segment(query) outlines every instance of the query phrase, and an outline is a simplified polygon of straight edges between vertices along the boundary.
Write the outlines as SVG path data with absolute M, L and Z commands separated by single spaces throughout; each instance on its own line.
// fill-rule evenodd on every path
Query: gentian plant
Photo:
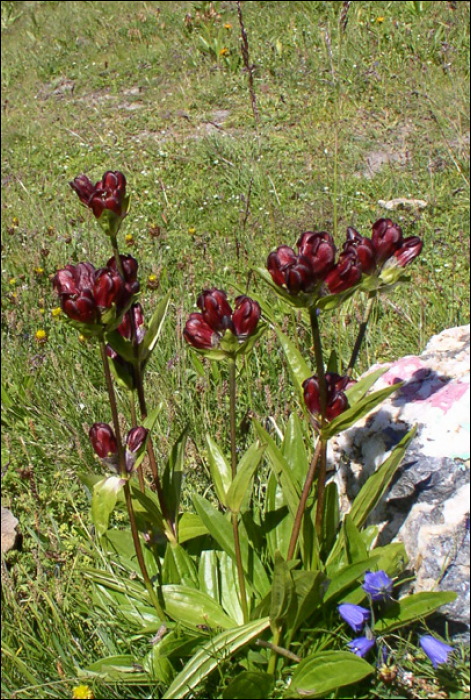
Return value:
M 390 645 L 389 640 L 400 627 L 417 623 L 456 597 L 449 593 L 426 593 L 401 597 L 398 582 L 408 560 L 402 543 L 377 547 L 378 530 L 368 526 L 368 518 L 392 482 L 416 430 L 411 430 L 362 488 L 348 514 L 340 515 L 337 484 L 328 478 L 328 441 L 352 426 L 399 388 L 371 391 L 382 370 L 354 380 L 355 368 L 374 302 L 398 284 L 407 282 L 404 269 L 420 254 L 423 244 L 419 237 L 405 238 L 400 227 L 387 218 L 374 223 L 371 239 L 350 228 L 340 249 L 330 233 L 310 231 L 301 235 L 295 248 L 285 244 L 270 254 L 259 274 L 277 297 L 282 311 L 299 310 L 309 318 L 314 356 L 307 358 L 282 330 L 263 294 L 230 297 L 226 291 L 213 287 L 202 291 L 182 333 L 190 351 L 202 358 L 201 371 L 212 362 L 219 365 L 213 376 L 227 379 L 229 390 L 228 442 L 230 453 L 210 434 L 206 434 L 204 458 L 212 481 L 206 496 L 192 494 L 193 507 L 183 512 L 181 497 L 188 429 L 181 436 L 163 465 L 154 430 L 159 407 L 148 411 L 145 384 L 146 370 L 160 336 L 169 307 L 169 294 L 159 301 L 151 317 L 141 305 L 138 261 L 119 252 L 119 233 L 131 206 L 123 173 L 108 171 L 96 185 L 82 174 L 70 184 L 109 237 L 113 254 L 102 268 L 87 262 L 59 269 L 53 283 L 66 321 L 97 345 L 101 357 L 112 423 L 97 422 L 89 427 L 89 440 L 106 474 L 87 473 L 81 477 L 91 492 L 91 510 L 98 544 L 113 564 L 109 570 L 87 569 L 83 575 L 94 584 L 94 597 L 99 607 L 132 620 L 138 635 L 148 637 L 153 647 L 143 658 L 132 654 L 103 660 L 80 673 L 131 683 L 161 683 L 164 698 L 193 697 L 199 685 L 228 659 L 239 660 L 242 670 L 231 678 L 223 697 L 252 697 L 254 683 L 262 697 L 269 697 L 278 679 L 289 680 L 285 697 L 325 697 L 341 688 L 376 675 L 376 665 L 367 661 Z M 304 426 L 295 406 L 278 440 L 259 421 L 253 421 L 254 439 L 248 447 L 237 422 L 240 378 L 269 325 L 274 328 L 286 357 L 306 420 Z M 355 294 L 368 294 L 367 309 L 350 362 L 342 368 L 334 356 L 327 362 L 320 328 L 341 305 Z M 451 648 L 426 635 L 420 645 L 435 666 L 447 662 Z M 124 435 L 118 413 L 117 386 L 129 396 L 131 424 Z M 114 510 L 125 504 L 130 532 L 109 523 Z M 146 453 L 151 473 L 144 473 L 143 463 Z M 263 485 L 254 498 L 256 479 Z

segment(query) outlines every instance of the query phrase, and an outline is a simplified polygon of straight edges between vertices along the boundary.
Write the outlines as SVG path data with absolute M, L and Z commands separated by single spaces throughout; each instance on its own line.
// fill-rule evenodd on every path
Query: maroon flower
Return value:
M 283 286 L 285 283 L 285 275 L 284 273 L 287 267 L 297 263 L 297 256 L 293 249 L 287 246 L 280 246 L 277 251 L 271 253 L 268 258 L 267 267 L 275 283 L 279 286 Z
M 138 275 L 139 263 L 133 256 L 129 255 L 120 255 L 121 262 L 123 270 L 125 282 L 128 283 L 132 283 L 137 281 Z M 116 272 L 118 272 L 116 259 L 114 256 L 107 262 L 107 267 Z
M 331 421 L 339 415 L 349 408 L 349 402 L 344 390 L 347 386 L 349 382 L 348 377 L 343 377 L 334 373 L 326 373 L 326 388 L 327 392 L 326 401 L 326 420 Z M 304 390 L 304 397 L 306 405 L 311 414 L 317 416 L 321 414 L 319 382 L 318 377 L 314 376 L 304 382 L 303 386 Z
M 94 193 L 95 187 L 88 177 L 84 175 L 80 175 L 74 179 L 74 181 L 70 183 L 70 185 L 78 195 L 81 202 L 87 206 L 89 206 L 89 202 L 91 197 Z
M 316 278 L 309 258 L 302 256 L 298 256 L 295 263 L 286 267 L 284 272 L 285 276 L 285 283 L 287 288 L 290 293 L 296 294 L 300 292 L 308 293 L 314 290 L 317 285 L 318 280 Z
M 401 246 L 403 242 L 403 233 L 401 228 L 390 219 L 380 219 L 373 225 L 373 231 L 372 242 L 376 252 L 378 260 L 380 264 L 391 258 Z
M 236 307 L 232 317 L 232 321 L 235 333 L 239 337 L 248 337 L 254 334 L 255 332 L 261 317 L 261 308 L 259 304 L 246 296 L 241 296 L 236 299 Z
M 92 293 L 88 290 L 86 290 L 77 295 L 62 295 L 61 300 L 61 307 L 65 314 L 72 320 L 87 324 L 94 324 L 98 318 L 98 311 Z
M 424 244 L 421 238 L 415 236 L 404 239 L 401 246 L 394 254 L 400 267 L 405 267 L 411 263 L 415 258 L 419 256 L 423 249 Z
M 76 281 L 75 272 L 75 268 L 69 265 L 57 272 L 53 280 L 53 287 L 59 295 L 67 294 L 68 295 L 73 295 L 78 293 L 79 289 Z
M 372 241 L 362 235 L 350 226 L 347 230 L 347 239 L 342 252 L 349 255 L 352 251 L 356 252 L 362 268 L 363 273 L 369 275 L 373 274 L 376 269 L 377 260 L 376 259 L 376 251 Z
M 116 438 L 113 430 L 107 423 L 96 423 L 90 428 L 89 437 L 95 452 L 100 458 L 104 460 L 116 455 L 118 451 Z
M 124 174 L 118 171 L 107 171 L 103 176 L 102 180 L 93 185 L 89 179 L 84 175 L 77 177 L 70 184 L 83 203 L 92 210 L 96 218 L 99 219 L 105 209 L 112 211 L 118 218 L 123 218 L 126 213 L 123 209 L 126 197 L 126 180 Z
M 349 250 L 348 252 L 341 255 L 338 263 L 325 279 L 325 282 L 331 294 L 338 294 L 351 288 L 361 280 L 362 276 L 362 267 L 358 256 L 355 250 Z
M 125 464 L 127 473 L 131 473 L 134 467 L 138 453 L 144 446 L 147 440 L 149 431 L 143 427 L 139 426 L 132 429 L 128 434 L 126 439 L 125 454 Z
M 205 322 L 210 326 L 213 331 L 223 333 L 228 329 L 233 330 L 232 317 L 232 309 L 227 300 L 227 294 L 223 291 L 214 288 L 211 290 L 205 290 L 198 299 L 197 304 L 201 311 Z
M 123 319 L 117 330 L 123 338 L 130 340 L 132 339 L 133 321 L 134 319 L 134 327 L 136 331 L 136 341 L 138 345 L 143 341 L 145 334 L 145 320 L 143 310 L 141 305 L 138 303 L 133 305 L 129 311 L 123 316 Z
M 118 273 L 113 271 L 108 268 L 103 268 L 96 272 L 93 292 L 96 305 L 102 309 L 109 309 L 114 304 L 118 307 L 123 297 L 125 290 L 125 284 L 123 278 Z
M 311 264 L 313 271 L 317 278 L 323 280 L 335 266 L 336 247 L 332 236 L 324 232 L 319 233 L 309 232 L 305 232 L 298 242 L 298 251 L 299 255 L 308 258 Z
M 184 337 L 189 344 L 198 349 L 208 350 L 213 348 L 219 342 L 219 336 L 204 319 L 202 314 L 194 313 L 190 315 L 184 331 Z

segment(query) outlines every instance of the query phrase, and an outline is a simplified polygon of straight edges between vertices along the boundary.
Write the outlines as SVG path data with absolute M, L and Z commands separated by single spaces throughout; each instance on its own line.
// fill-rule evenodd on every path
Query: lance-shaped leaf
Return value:
M 268 674 L 260 672 L 243 672 L 233 680 L 230 683 L 223 693 L 223 700 L 262 700 L 271 696 L 274 687 L 275 681 L 274 677 Z
M 381 619 L 377 620 L 375 627 L 375 631 L 381 634 L 388 634 L 402 627 L 417 621 L 422 620 L 434 613 L 444 605 L 452 603 L 456 600 L 457 594 L 453 592 L 425 592 L 408 596 L 398 602 L 392 604 L 381 614 Z
M 291 467 L 274 441 L 270 436 L 258 422 L 254 420 L 254 425 L 261 440 L 266 446 L 267 455 L 278 481 L 281 485 L 290 510 L 293 516 L 296 517 L 300 495 L 296 488 Z
M 359 380 L 346 390 L 346 392 L 350 405 L 353 406 L 360 400 L 364 398 L 369 391 L 380 378 L 388 371 L 388 367 L 381 367 L 381 368 L 366 375 Z
M 173 700 L 186 697 L 194 691 L 204 679 L 208 677 L 225 659 L 230 659 L 242 648 L 262 635 L 270 624 L 268 617 L 248 624 L 242 627 L 224 632 L 205 643 L 184 668 L 164 695 L 162 700 Z
M 168 459 L 162 480 L 162 484 L 168 510 L 172 518 L 176 523 L 180 512 L 181 492 L 183 480 L 184 462 L 186 446 L 189 432 L 187 427 L 180 436 L 173 448 Z
M 270 619 L 272 630 L 275 632 L 288 615 L 295 600 L 295 589 L 293 579 L 287 563 L 278 551 L 275 556 L 275 564 L 271 596 L 270 611 Z
M 98 537 L 103 536 L 108 529 L 110 517 L 116 505 L 119 494 L 127 480 L 117 476 L 110 476 L 97 483 L 93 488 L 92 505 L 92 517 Z
M 301 403 L 307 415 L 309 415 L 305 406 L 303 385 L 306 379 L 312 376 L 313 372 L 304 359 L 301 353 L 293 342 L 277 326 L 275 330 L 284 352 L 292 378 L 296 388 Z
M 233 629 L 238 624 L 228 616 L 216 600 L 207 594 L 192 587 L 173 585 L 168 585 L 161 588 L 166 613 L 173 619 L 186 627 L 197 629 L 207 628 L 212 631 L 223 629 Z
M 227 507 L 227 502 L 226 497 L 232 483 L 232 470 L 224 454 L 219 446 L 208 434 L 206 437 L 206 443 L 208 451 L 208 456 L 211 478 L 219 500 L 222 506 Z
M 161 334 L 162 330 L 168 311 L 171 295 L 171 291 L 167 295 L 160 300 L 156 308 L 149 324 L 144 338 L 139 348 L 139 356 L 144 366 L 148 361 L 157 344 Z
M 260 464 L 261 459 L 265 451 L 266 447 L 255 442 L 247 451 L 239 463 L 237 473 L 229 489 L 226 500 L 228 508 L 234 513 L 239 513 L 246 496 L 247 492 L 251 485 L 253 479 Z
M 363 659 L 358 657 L 351 653 L 342 651 L 333 651 L 316 653 L 304 660 L 298 667 L 293 676 L 291 684 L 285 696 L 287 698 L 324 698 L 341 688 L 361 681 L 375 673 L 375 669 Z

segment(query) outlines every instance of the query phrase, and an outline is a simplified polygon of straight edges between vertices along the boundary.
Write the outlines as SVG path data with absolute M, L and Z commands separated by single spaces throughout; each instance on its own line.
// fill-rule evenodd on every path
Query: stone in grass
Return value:
M 389 211 L 394 211 L 400 209 L 411 210 L 424 209 L 428 206 L 428 202 L 424 200 L 416 199 L 397 198 L 392 200 L 387 201 L 383 200 L 379 200 L 378 204 L 383 208 Z
M 417 436 L 408 452 L 395 482 L 375 513 L 372 522 L 381 526 L 380 544 L 384 544 L 395 539 L 403 541 L 417 578 L 414 588 L 415 592 L 438 590 L 458 592 L 458 601 L 446 608 L 446 614 L 456 632 L 470 630 L 470 535 L 469 531 L 470 485 L 470 330 L 468 326 L 448 330 L 432 339 L 421 356 L 405 357 L 390 365 L 386 373 L 376 385 L 375 390 L 402 381 L 406 384 L 395 395 L 334 443 L 332 457 L 335 464 L 340 464 L 337 475 L 342 497 L 342 508 L 346 511 L 368 476 L 387 458 L 390 452 L 415 424 L 419 427 Z
M 13 549 L 16 549 L 18 545 L 19 535 L 16 530 L 18 523 L 17 518 L 6 508 L 2 506 L 1 509 L 1 552 L 3 556 Z

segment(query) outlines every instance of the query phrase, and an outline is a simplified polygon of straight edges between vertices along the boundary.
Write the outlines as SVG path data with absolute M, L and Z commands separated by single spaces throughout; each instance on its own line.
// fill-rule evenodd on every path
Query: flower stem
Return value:
M 134 392 L 130 392 L 130 399 L 131 419 L 133 428 L 138 426 L 138 422 L 135 403 L 134 396 Z M 137 470 L 140 488 L 141 492 L 144 493 L 145 491 L 145 483 L 142 463 Z
M 273 644 L 271 646 L 271 654 L 267 672 L 270 675 L 275 675 L 278 658 L 279 650 L 283 633 L 283 629 L 280 625 L 275 631 Z
M 237 394 L 236 383 L 236 360 L 231 358 L 229 365 L 230 416 L 231 456 L 232 475 L 233 481 L 237 474 L 237 436 L 236 413 Z M 235 551 L 236 561 L 237 566 L 242 610 L 245 624 L 249 621 L 249 617 L 247 599 L 247 594 L 240 542 L 239 517 L 237 513 L 232 513 L 232 521 Z
M 320 439 L 321 448 L 320 457 L 320 466 L 318 482 L 317 504 L 316 525 L 316 530 L 320 541 L 323 528 L 326 491 L 327 469 L 327 440 Z
M 317 467 L 320 457 L 323 445 L 321 439 L 319 439 L 316 448 L 306 480 L 300 501 L 291 537 L 287 558 L 290 562 L 294 557 L 297 546 L 302 523 L 308 499 L 311 492 Z
M 169 532 L 176 538 L 175 526 L 167 507 L 165 496 L 160 477 L 152 439 L 149 434 L 146 447 L 150 465 L 152 472 L 154 485 L 157 493 L 161 510 L 164 517 L 169 527 Z M 137 334 L 137 330 L 133 313 L 130 313 L 131 328 L 135 357 L 134 369 L 135 373 L 135 384 L 137 393 L 140 412 L 142 421 L 145 421 L 148 415 L 147 405 L 145 395 L 141 364 L 139 356 L 139 346 L 135 341 Z M 116 238 L 112 238 L 112 243 L 117 269 L 124 279 L 124 270 Z
M 123 489 L 131 527 L 132 536 L 138 562 L 145 585 L 151 601 L 162 621 L 165 621 L 165 614 L 155 593 L 145 562 L 133 507 L 131 493 L 125 463 L 125 459 L 118 413 L 116 397 L 107 355 L 105 343 L 103 339 L 100 343 L 100 348 L 103 366 L 110 404 L 114 425 L 114 429 L 118 447 L 119 464 L 122 477 L 126 479 Z
M 354 369 L 358 359 L 365 337 L 372 311 L 378 294 L 374 291 L 369 293 L 367 306 L 364 314 L 357 339 L 351 357 L 347 373 L 349 377 L 353 376 Z

